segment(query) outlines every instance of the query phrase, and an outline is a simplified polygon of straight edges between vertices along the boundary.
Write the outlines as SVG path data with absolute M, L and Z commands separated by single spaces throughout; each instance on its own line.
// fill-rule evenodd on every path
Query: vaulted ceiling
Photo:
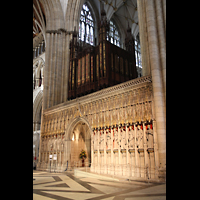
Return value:
M 134 35 L 139 31 L 138 22 L 137 2 L 137 0 L 93 0 L 97 8 L 100 8 L 100 2 L 103 2 L 106 13 L 108 19 L 109 21 L 112 17 L 116 19 L 120 23 L 124 30 L 126 30 L 128 26 L 128 22 L 132 30 L 132 34 Z M 100 12 L 100 9 L 99 10 Z
M 100 3 L 101 1 L 104 5 L 104 9 L 105 9 L 108 20 L 109 20 L 113 17 L 116 21 L 117 20 L 121 27 L 125 30 L 126 30 L 128 26 L 128 22 L 132 30 L 132 35 L 136 35 L 139 30 L 138 23 L 137 1 L 138 0 L 92 0 L 96 7 L 99 11 L 99 16 L 100 14 Z M 41 29 L 45 30 L 46 24 L 45 12 L 42 4 L 40 0 L 33 0 L 33 38 L 38 35 L 43 30 Z
M 38 35 L 39 35 L 39 33 L 43 30 L 41 29 L 45 29 L 46 23 L 45 13 L 44 10 L 43 6 L 39 0 L 33 0 L 33 38 Z

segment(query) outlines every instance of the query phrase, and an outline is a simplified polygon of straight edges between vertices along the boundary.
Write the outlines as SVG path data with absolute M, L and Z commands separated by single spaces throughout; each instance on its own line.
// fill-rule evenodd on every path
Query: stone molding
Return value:
M 59 28 L 61 29 L 55 30 L 46 30 L 46 33 L 52 33 L 56 34 L 54 33 L 61 34 L 63 32 L 67 35 L 68 34 L 72 34 L 75 32 L 73 31 L 68 31 L 65 29 Z M 77 34 L 79 33 L 77 32 L 76 32 Z
M 151 77 L 152 76 L 143 76 L 117 85 L 104 89 L 101 90 L 75 99 L 62 103 L 47 109 L 42 112 L 46 115 L 47 115 L 64 110 L 68 109 L 68 108 L 76 106 L 80 101 L 82 104 L 87 103 L 89 103 L 99 99 L 106 98 L 110 96 L 117 95 L 127 92 L 134 89 L 140 88 L 144 85 L 152 82 Z

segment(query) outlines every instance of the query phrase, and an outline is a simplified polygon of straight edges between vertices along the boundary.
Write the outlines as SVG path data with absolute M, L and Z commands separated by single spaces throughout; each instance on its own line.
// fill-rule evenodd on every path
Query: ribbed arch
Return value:
M 46 29 L 49 30 L 53 30 L 64 29 L 65 27 L 63 11 L 61 5 L 60 0 L 41 0 L 41 1 L 43 4 L 45 10 L 46 18 Z

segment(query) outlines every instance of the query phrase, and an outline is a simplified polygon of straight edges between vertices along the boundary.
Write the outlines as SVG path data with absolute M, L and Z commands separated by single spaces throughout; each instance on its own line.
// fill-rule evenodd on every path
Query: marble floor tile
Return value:
M 71 199 L 80 200 L 132 200 L 166 200 L 166 184 L 158 184 L 141 182 L 127 181 L 118 181 L 102 180 L 94 178 L 81 177 L 78 178 L 73 175 L 73 173 L 57 173 L 41 172 L 37 171 L 33 173 L 33 200 L 50 200 L 54 199 L 61 200 L 73 200 Z

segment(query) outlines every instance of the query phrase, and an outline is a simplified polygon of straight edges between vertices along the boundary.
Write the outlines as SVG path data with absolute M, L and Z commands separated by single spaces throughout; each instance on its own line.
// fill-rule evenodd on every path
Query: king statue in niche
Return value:
M 146 135 L 147 147 L 149 148 L 153 148 L 153 131 L 150 125 L 151 124 L 148 124 L 145 133 L 146 131 Z
M 143 129 L 142 131 L 143 127 L 140 125 L 138 125 L 136 131 L 136 144 L 137 148 L 142 149 L 144 144 L 143 139 Z

